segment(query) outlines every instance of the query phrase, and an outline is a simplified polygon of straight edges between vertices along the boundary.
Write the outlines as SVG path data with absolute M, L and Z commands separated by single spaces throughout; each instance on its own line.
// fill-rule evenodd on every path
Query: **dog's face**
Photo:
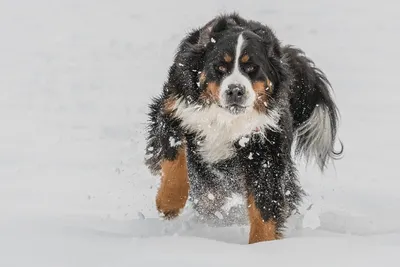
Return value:
M 280 130 L 280 115 L 278 103 L 280 92 L 284 93 L 285 82 L 289 80 L 285 72 L 284 63 L 279 42 L 270 29 L 265 26 L 249 21 L 244 21 L 237 17 L 222 17 L 212 21 L 185 39 L 171 70 L 173 74 L 170 78 L 171 87 L 167 87 L 170 96 L 165 103 L 166 111 L 179 120 L 180 126 L 202 137 L 198 143 L 200 147 L 199 151 L 207 162 L 215 162 L 232 157 L 235 153 L 231 144 L 244 136 L 255 133 L 263 133 L 265 129 Z
M 272 72 L 272 68 L 269 62 L 267 48 L 262 38 L 258 35 L 251 31 L 245 31 L 235 28 L 225 30 L 218 39 L 210 38 L 211 43 L 207 45 L 207 49 L 204 55 L 204 67 L 199 76 L 199 85 L 201 92 L 200 98 L 206 104 L 214 104 L 227 111 L 233 114 L 240 114 L 246 112 L 255 110 L 261 113 L 265 112 L 273 89 L 273 85 L 270 77 Z

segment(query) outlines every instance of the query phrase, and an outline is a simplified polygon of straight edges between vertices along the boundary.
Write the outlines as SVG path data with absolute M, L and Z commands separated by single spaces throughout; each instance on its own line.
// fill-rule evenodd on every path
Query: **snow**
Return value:
M 250 138 L 248 137 L 242 136 L 244 137 L 241 137 L 239 141 L 239 145 L 242 147 L 245 147 L 248 142 L 249 142 Z
M 242 195 L 234 193 L 229 197 L 228 196 L 226 203 L 222 206 L 222 210 L 226 212 L 227 213 L 234 207 L 238 207 L 244 204 L 245 202 L 245 200 Z
M 224 219 L 223 215 L 220 211 L 216 211 L 215 214 L 215 215 L 219 220 L 223 220 Z
M 181 145 L 181 141 L 176 141 L 176 140 L 175 138 L 171 136 L 170 138 L 169 136 L 169 142 L 171 147 L 173 147 Z
M 220 1 L 205 0 L 198 4 L 184 0 L 136 2 L 129 0 L 112 1 L 46 0 L 2 0 L 0 4 L 0 122 L 0 266 L 203 266 L 279 265 L 284 266 L 399 266 L 400 236 L 400 205 L 397 149 L 400 143 L 397 133 L 400 95 L 397 89 L 399 36 L 398 1 L 324 1 L 314 0 L 256 1 L 250 5 L 245 1 L 234 0 Z M 144 138 L 147 107 L 151 97 L 159 93 L 179 42 L 190 28 L 203 25 L 219 12 L 237 10 L 245 17 L 269 23 L 283 42 L 299 45 L 327 73 L 334 87 L 342 118 L 339 134 L 345 145 L 345 156 L 321 176 L 315 166 L 300 167 L 301 181 L 309 195 L 299 213 L 290 220 L 285 240 L 247 245 L 249 226 L 214 227 L 194 221 L 189 207 L 176 221 L 165 222 L 159 219 L 154 202 L 159 179 L 150 175 L 143 164 L 145 143 Z

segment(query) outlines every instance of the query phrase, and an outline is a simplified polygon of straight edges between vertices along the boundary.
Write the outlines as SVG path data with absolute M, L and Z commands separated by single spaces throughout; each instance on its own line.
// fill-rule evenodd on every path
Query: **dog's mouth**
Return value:
M 240 114 L 245 112 L 247 108 L 248 107 L 236 104 L 232 104 L 230 105 L 225 107 L 225 109 L 226 109 L 232 114 Z

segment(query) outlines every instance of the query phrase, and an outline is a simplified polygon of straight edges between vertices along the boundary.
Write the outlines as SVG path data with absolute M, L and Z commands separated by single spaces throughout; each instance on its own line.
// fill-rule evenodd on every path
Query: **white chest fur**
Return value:
M 205 108 L 200 106 L 184 104 L 184 101 L 176 101 L 176 116 L 182 120 L 182 126 L 197 133 L 203 139 L 199 144 L 199 151 L 205 161 L 212 163 L 230 158 L 235 155 L 234 142 L 240 138 L 253 133 L 257 130 L 262 133 L 265 128 L 275 129 L 279 129 L 278 123 L 279 117 L 279 112 L 271 112 L 268 114 L 262 114 L 254 110 L 249 110 L 241 114 L 232 114 L 226 110 L 215 105 Z M 248 140 L 246 137 L 239 141 L 240 146 L 245 146 Z

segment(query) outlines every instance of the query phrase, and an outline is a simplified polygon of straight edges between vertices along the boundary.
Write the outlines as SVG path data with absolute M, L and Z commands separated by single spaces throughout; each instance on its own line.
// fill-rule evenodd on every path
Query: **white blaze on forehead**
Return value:
M 243 48 L 245 44 L 245 41 L 243 37 L 243 32 L 238 37 L 235 51 L 235 55 L 234 66 L 232 73 L 225 78 L 221 83 L 220 96 L 221 105 L 225 107 L 226 106 L 225 99 L 225 93 L 228 88 L 229 84 L 239 84 L 245 87 L 247 99 L 243 106 L 251 107 L 256 97 L 255 93 L 252 87 L 251 81 L 240 71 L 240 58 Z
M 239 71 L 240 73 L 239 64 L 240 57 L 244 44 L 244 42 L 243 33 L 241 33 L 238 38 L 237 43 L 235 54 L 235 60 L 234 71 Z

